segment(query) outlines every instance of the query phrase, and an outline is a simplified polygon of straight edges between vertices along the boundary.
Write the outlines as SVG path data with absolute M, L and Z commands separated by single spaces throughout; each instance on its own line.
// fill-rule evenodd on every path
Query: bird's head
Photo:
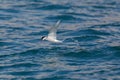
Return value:
M 46 40 L 46 36 L 42 36 L 41 39 L 42 40 Z

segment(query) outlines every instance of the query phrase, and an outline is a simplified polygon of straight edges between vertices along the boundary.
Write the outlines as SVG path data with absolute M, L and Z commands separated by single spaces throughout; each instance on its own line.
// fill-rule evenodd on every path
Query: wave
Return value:
M 77 18 L 71 15 L 59 15 L 55 16 L 49 16 L 44 19 L 56 20 L 79 20 L 81 18 Z
M 65 9 L 69 9 L 71 7 L 62 5 L 55 4 L 57 5 L 53 4 L 55 5 L 52 4 L 52 5 L 43 6 L 38 9 L 47 10 L 52 10 Z

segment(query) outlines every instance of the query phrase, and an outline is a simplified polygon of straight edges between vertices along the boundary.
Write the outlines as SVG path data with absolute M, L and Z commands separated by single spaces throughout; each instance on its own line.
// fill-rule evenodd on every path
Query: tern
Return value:
M 61 21 L 62 20 L 58 20 L 56 24 L 54 25 L 56 26 L 51 27 L 47 36 L 42 36 L 41 40 L 45 40 L 56 43 L 62 43 L 62 41 L 58 40 L 57 39 L 57 33 L 56 35 L 57 31 L 57 27 L 58 28 Z

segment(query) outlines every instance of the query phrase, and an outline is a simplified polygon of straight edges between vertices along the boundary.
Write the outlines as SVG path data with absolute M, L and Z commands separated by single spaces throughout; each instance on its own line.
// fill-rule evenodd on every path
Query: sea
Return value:
M 0 80 L 120 80 L 120 0 L 0 0 Z M 57 39 L 63 41 L 63 43 L 55 43 L 44 40 L 40 40 L 42 36 L 47 36 L 50 28 L 55 26 L 56 22 L 62 20 L 60 24 L 57 31 Z

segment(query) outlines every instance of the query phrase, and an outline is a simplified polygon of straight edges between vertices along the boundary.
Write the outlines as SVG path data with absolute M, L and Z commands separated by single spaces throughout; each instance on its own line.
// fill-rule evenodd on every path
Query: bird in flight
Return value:
M 45 40 L 56 43 L 62 43 L 62 41 L 58 40 L 57 39 L 57 33 L 56 35 L 57 31 L 58 26 L 59 27 L 61 20 L 58 20 L 56 24 L 54 25 L 56 26 L 51 27 L 47 36 L 42 36 L 41 40 Z

